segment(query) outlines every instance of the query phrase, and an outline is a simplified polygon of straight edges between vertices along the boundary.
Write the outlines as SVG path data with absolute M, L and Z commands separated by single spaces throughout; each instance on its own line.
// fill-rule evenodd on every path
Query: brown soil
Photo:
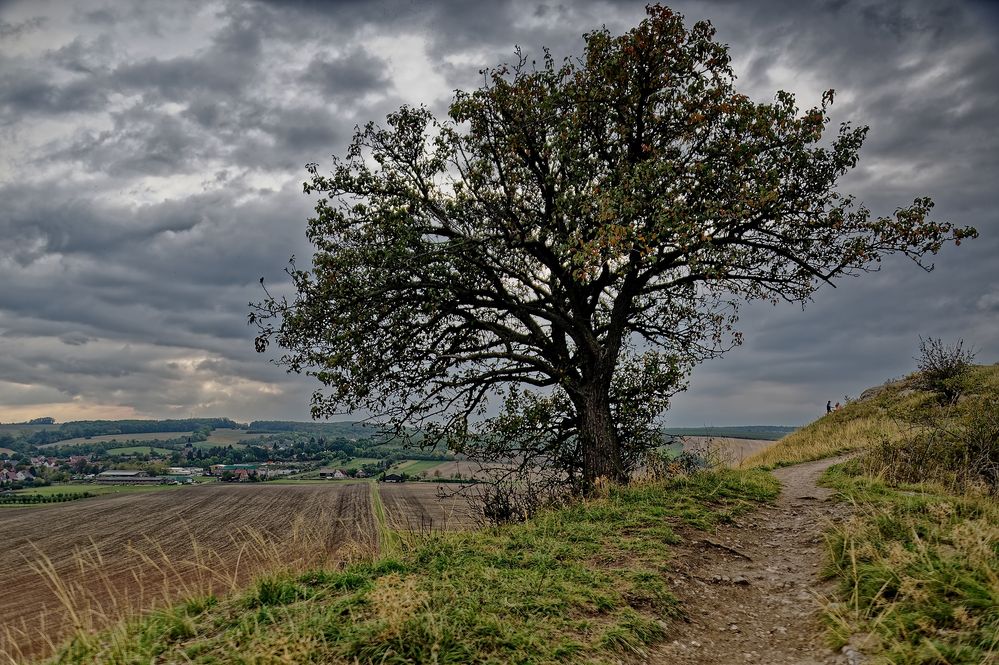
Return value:
M 451 496 L 457 486 L 452 484 L 410 483 L 399 484 L 379 483 L 378 488 L 385 510 L 388 526 L 393 529 L 425 534 L 433 532 L 467 529 L 478 525 L 469 513 L 469 503 L 461 496 Z M 448 498 L 440 498 L 441 489 Z
M 823 641 L 823 628 L 819 616 L 819 598 L 831 592 L 829 584 L 819 580 L 818 573 L 823 557 L 823 533 L 831 522 L 844 518 L 849 508 L 832 500 L 832 491 L 817 486 L 816 482 L 825 469 L 846 458 L 834 458 L 781 469 L 774 474 L 784 485 L 777 503 L 741 517 L 737 522 L 707 533 L 692 530 L 682 534 L 687 543 L 678 550 L 676 565 L 670 581 L 686 612 L 687 621 L 676 626 L 673 638 L 650 654 L 651 663 L 696 664 L 764 663 L 778 665 L 852 664 L 858 661 L 856 652 L 835 653 Z
M 48 653 L 70 630 L 74 622 L 64 602 L 69 595 L 83 625 L 104 625 L 139 608 L 148 608 L 194 592 L 224 592 L 276 564 L 320 567 L 376 551 L 378 531 L 372 508 L 369 483 L 288 485 L 219 483 L 170 491 L 100 497 L 34 507 L 2 509 L 0 518 L 0 569 L 3 573 L 3 590 L 0 594 L 0 663 L 17 662 Z M 437 485 L 409 483 L 381 487 L 389 521 L 395 528 L 454 528 L 463 524 L 465 503 L 458 498 L 445 505 L 437 501 Z M 38 571 L 40 563 L 50 567 L 48 574 Z

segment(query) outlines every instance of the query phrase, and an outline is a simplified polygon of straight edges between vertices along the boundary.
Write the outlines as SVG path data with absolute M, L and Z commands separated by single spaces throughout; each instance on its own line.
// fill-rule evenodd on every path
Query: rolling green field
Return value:
M 369 464 L 374 464 L 380 461 L 378 458 L 354 458 L 340 467 L 347 470 L 354 469 L 358 469 L 364 465 Z
M 381 460 L 374 458 L 354 458 L 346 462 L 336 463 L 332 463 L 328 465 L 331 468 L 337 468 L 345 470 L 359 469 L 366 464 L 374 464 Z M 297 481 L 298 480 L 321 480 L 318 469 L 293 475 L 289 480 Z M 326 482 L 324 479 L 322 482 Z
M 114 441 L 123 442 L 162 441 L 176 439 L 182 437 L 191 436 L 193 432 L 189 431 L 187 432 L 156 432 L 125 434 L 112 434 L 87 437 L 79 437 L 63 440 L 41 446 L 39 448 L 56 448 L 91 443 L 98 443 Z
M 428 472 L 442 463 L 438 460 L 404 460 L 391 467 L 390 472 L 401 473 L 406 473 L 410 475 L 420 475 L 424 470 Z
M 252 438 L 253 435 L 248 434 L 247 430 L 240 429 L 220 428 L 213 430 L 206 441 L 193 444 L 197 447 L 209 447 L 223 445 L 231 445 L 235 448 L 246 447 L 241 445 L 237 445 L 241 439 Z
M 176 451 L 174 450 L 160 447 L 146 446 L 132 446 L 128 447 L 108 449 L 107 453 L 113 455 L 131 455 L 150 454 L 150 452 L 163 455 L 167 455 Z

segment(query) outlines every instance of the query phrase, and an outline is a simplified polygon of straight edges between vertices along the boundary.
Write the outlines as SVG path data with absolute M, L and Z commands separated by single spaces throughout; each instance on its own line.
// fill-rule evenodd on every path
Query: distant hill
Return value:
M 41 446 L 71 439 L 112 435 L 131 435 L 158 432 L 189 432 L 199 429 L 211 430 L 216 428 L 239 429 L 246 427 L 227 418 L 190 418 L 186 419 L 154 420 L 103 420 L 73 421 L 60 424 L 34 424 L 0 425 L 0 442 L 6 447 Z
M 369 438 L 375 436 L 379 431 L 377 423 L 368 423 L 360 421 L 294 421 L 259 420 L 249 423 L 249 433 L 299 432 L 346 438 Z
M 686 428 L 664 428 L 665 433 L 676 436 L 704 436 L 746 439 L 777 440 L 799 429 L 799 427 L 791 426 L 761 425 L 747 425 L 745 426 L 710 427 Z

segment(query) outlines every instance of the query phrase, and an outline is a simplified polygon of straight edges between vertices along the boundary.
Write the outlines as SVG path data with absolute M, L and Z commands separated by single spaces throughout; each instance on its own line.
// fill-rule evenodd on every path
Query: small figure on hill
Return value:
M 834 407 L 834 410 L 837 411 L 841 410 L 842 406 L 841 406 L 840 402 L 837 402 Z
M 826 412 L 827 414 L 831 413 L 832 409 L 832 404 L 830 399 L 827 403 L 826 408 Z

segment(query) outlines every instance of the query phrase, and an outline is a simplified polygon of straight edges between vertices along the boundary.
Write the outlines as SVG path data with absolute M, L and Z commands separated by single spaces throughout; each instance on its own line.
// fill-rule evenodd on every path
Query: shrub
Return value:
M 899 440 L 885 440 L 871 450 L 866 460 L 869 472 L 882 477 L 891 484 L 930 482 L 937 482 L 956 492 L 972 491 L 999 496 L 999 416 L 988 399 L 980 397 L 963 404 L 960 410 L 955 406 L 932 411 L 922 417 L 908 435 Z
M 945 345 L 941 339 L 929 337 L 925 339 L 920 337 L 919 356 L 915 358 L 919 372 L 916 379 L 916 387 L 940 394 L 946 401 L 955 402 L 963 391 L 964 381 L 975 355 L 972 350 L 963 350 L 963 339 L 952 345 Z

